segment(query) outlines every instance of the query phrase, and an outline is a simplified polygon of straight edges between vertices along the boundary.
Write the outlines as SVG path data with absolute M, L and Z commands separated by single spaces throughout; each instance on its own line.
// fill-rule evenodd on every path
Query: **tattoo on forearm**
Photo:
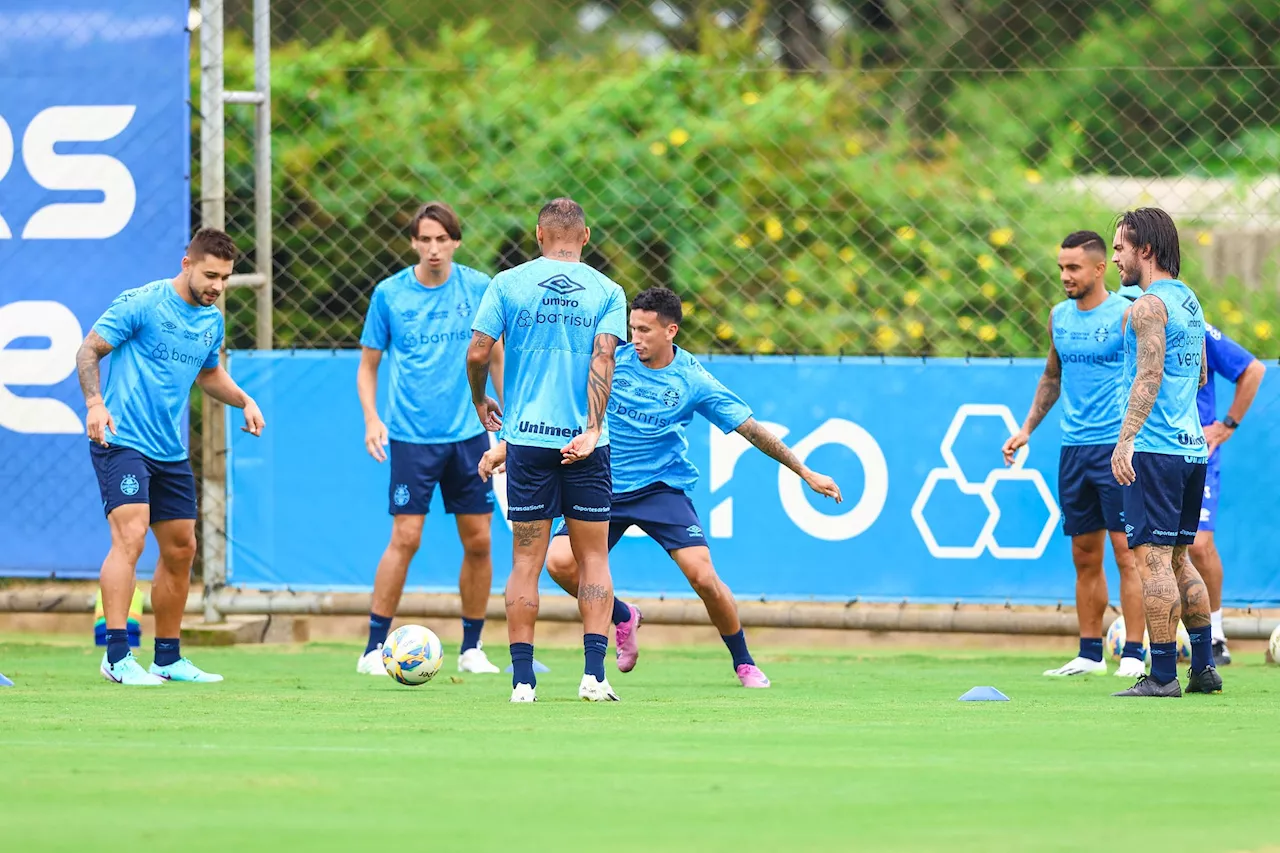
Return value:
M 1200 375 L 1198 387 L 1202 388 L 1206 385 L 1208 380 L 1207 357 L 1207 343 L 1203 343 L 1202 348 L 1200 367 Z
M 754 446 L 792 471 L 800 475 L 803 470 L 803 465 L 791 450 L 776 436 L 761 425 L 753 418 L 749 418 L 737 431 Z
M 536 542 L 543 526 L 542 522 L 535 521 L 531 522 L 527 521 L 516 521 L 512 523 L 513 536 L 517 544 L 521 547 L 529 547 Z
M 589 583 L 581 587 L 579 591 L 579 600 L 590 603 L 604 602 L 612 599 L 612 592 L 602 584 L 594 583 Z
M 467 363 L 467 373 L 473 399 L 482 400 L 486 395 L 486 390 L 490 367 L 490 360 L 495 339 L 479 331 L 474 331 L 468 352 Z
M 1133 327 L 1137 341 L 1137 373 L 1130 394 L 1119 440 L 1125 441 L 1134 439 L 1145 423 L 1153 408 L 1162 383 L 1166 350 L 1165 325 L 1167 321 L 1167 313 L 1162 302 L 1157 299 L 1144 296 L 1138 299 L 1130 311 L 1129 321 Z
M 1149 545 L 1145 557 L 1145 565 L 1141 565 L 1145 612 L 1152 643 L 1167 643 L 1176 641 L 1176 626 L 1181 616 L 1181 595 L 1172 568 L 1172 546 Z
M 1043 420 L 1056 403 L 1060 395 L 1061 382 L 1060 375 L 1051 376 L 1047 369 L 1038 382 L 1034 400 L 1025 422 L 1028 432 L 1034 430 Z
M 112 347 L 95 332 L 91 331 L 77 352 L 76 360 L 78 377 L 81 389 L 86 400 L 90 398 L 101 394 L 100 373 L 100 359 L 112 351 Z
M 587 430 L 601 430 L 610 395 L 615 365 L 615 353 L 618 339 L 612 335 L 602 334 L 595 337 L 588 381 L 588 417 Z
M 1182 606 L 1182 621 L 1188 629 L 1201 628 L 1211 624 L 1211 612 L 1207 588 L 1199 573 L 1191 562 L 1185 546 L 1174 547 L 1172 558 L 1172 566 L 1178 585 Z

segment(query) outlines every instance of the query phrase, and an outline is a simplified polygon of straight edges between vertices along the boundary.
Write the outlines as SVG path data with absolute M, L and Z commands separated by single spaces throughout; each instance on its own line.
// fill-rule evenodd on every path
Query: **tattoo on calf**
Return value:
M 582 586 L 579 593 L 579 599 L 586 602 L 594 603 L 607 601 L 612 598 L 612 592 L 603 585 L 595 583 L 591 583 Z

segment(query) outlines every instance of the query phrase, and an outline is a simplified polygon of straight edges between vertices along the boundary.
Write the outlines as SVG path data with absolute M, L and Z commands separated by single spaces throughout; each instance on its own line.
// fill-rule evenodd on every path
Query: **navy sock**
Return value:
M 385 643 L 393 618 L 389 616 L 385 617 L 371 612 L 369 620 L 369 636 L 365 652 L 366 655 Z
M 107 629 L 105 633 L 106 637 L 106 651 L 108 663 L 113 665 L 127 656 L 130 652 L 127 627 L 119 629 Z
M 608 639 L 605 635 L 587 633 L 583 638 L 585 663 L 584 668 L 584 674 L 591 675 L 601 682 L 605 681 L 604 660 L 608 645 Z
M 1144 647 L 1141 643 L 1125 641 L 1122 652 L 1122 658 L 1135 658 L 1139 660 L 1145 660 L 1146 655 Z
M 627 621 L 631 618 L 631 609 L 626 603 L 615 597 L 613 607 L 612 624 L 617 625 Z
M 1191 671 L 1195 674 L 1213 664 L 1212 645 L 1212 625 L 1206 625 L 1199 628 L 1188 628 L 1192 653 Z
M 176 638 L 157 638 L 154 642 L 154 663 L 158 666 L 167 666 L 177 662 L 180 658 L 180 640 Z
M 1089 638 L 1081 637 L 1079 643 L 1079 657 L 1100 663 L 1103 659 L 1103 642 L 1102 638 Z
M 532 643 L 513 643 L 509 645 L 513 669 L 512 678 L 512 688 L 522 683 L 536 687 L 536 678 L 533 667 L 533 660 L 534 648 Z
M 483 618 L 477 619 L 468 619 L 464 617 L 462 620 L 463 630 L 463 638 L 461 648 L 462 652 L 478 647 L 480 642 L 480 637 L 485 621 Z
M 1152 643 L 1150 647 L 1151 653 L 1151 677 L 1160 684 L 1168 684 L 1176 679 L 1177 649 L 1176 641 L 1168 643 Z
M 754 665 L 754 661 L 748 650 L 743 630 L 740 629 L 735 635 L 722 635 L 722 639 L 732 655 L 734 668 L 743 665 Z

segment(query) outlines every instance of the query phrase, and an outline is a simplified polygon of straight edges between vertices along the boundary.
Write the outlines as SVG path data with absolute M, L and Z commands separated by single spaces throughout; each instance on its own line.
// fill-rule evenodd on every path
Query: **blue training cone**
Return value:
M 13 686 L 13 682 L 2 674 L 0 674 L 0 686 L 7 687 Z
M 532 666 L 535 673 L 547 673 L 550 671 L 548 667 L 542 664 L 534 658 Z M 510 674 L 513 672 L 513 666 L 509 664 L 504 671 L 505 673 Z
M 979 686 L 971 689 L 960 697 L 958 701 L 1010 701 L 1009 697 L 993 687 L 987 686 Z

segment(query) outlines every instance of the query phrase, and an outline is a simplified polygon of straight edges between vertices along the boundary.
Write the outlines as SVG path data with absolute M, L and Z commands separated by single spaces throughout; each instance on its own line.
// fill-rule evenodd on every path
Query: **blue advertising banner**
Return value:
M 1074 600 L 1074 571 L 1056 500 L 1060 433 L 1054 413 L 1042 424 L 1025 453 L 1006 469 L 999 448 L 1025 415 L 1043 365 L 1039 360 L 995 361 L 718 357 L 704 362 L 713 374 L 752 405 L 756 418 L 784 438 L 810 467 L 836 477 L 846 498 L 841 506 L 808 492 L 803 482 L 742 440 L 699 420 L 689 430 L 690 452 L 703 477 L 692 495 L 721 575 L 740 598 L 1050 603 Z M 357 351 L 231 354 L 231 372 L 262 407 L 270 427 L 260 440 L 229 428 L 230 580 L 240 586 L 268 588 L 367 590 L 390 531 L 388 467 L 374 462 L 363 450 L 363 423 L 355 393 Z M 1276 497 L 1273 461 L 1264 474 L 1258 461 L 1280 459 L 1280 384 L 1265 381 L 1245 426 L 1224 449 L 1218 542 L 1227 570 L 1226 599 L 1232 604 L 1280 602 L 1278 560 L 1254 531 L 1271 529 Z M 657 545 L 633 530 L 613 551 L 612 570 L 619 594 L 691 596 L 680 572 Z M 422 548 L 410 571 L 409 586 L 417 590 L 454 591 L 461 554 L 451 519 L 444 515 L 437 495 L 427 522 Z M 495 589 L 505 583 L 511 544 L 509 527 L 499 512 L 494 519 Z M 1119 593 L 1114 567 L 1110 568 L 1112 598 Z M 1219 400 L 1230 400 L 1231 386 L 1223 382 Z M 502 481 L 498 482 L 499 507 L 506 504 Z
M 83 398 L 75 375 L 75 352 L 91 325 L 120 291 L 176 273 L 189 228 L 189 168 L 190 160 L 188 3 L 184 0 L 10 0 L 0 7 L 0 575 L 95 577 L 110 542 L 85 438 Z M 150 572 L 155 551 L 138 566 Z

